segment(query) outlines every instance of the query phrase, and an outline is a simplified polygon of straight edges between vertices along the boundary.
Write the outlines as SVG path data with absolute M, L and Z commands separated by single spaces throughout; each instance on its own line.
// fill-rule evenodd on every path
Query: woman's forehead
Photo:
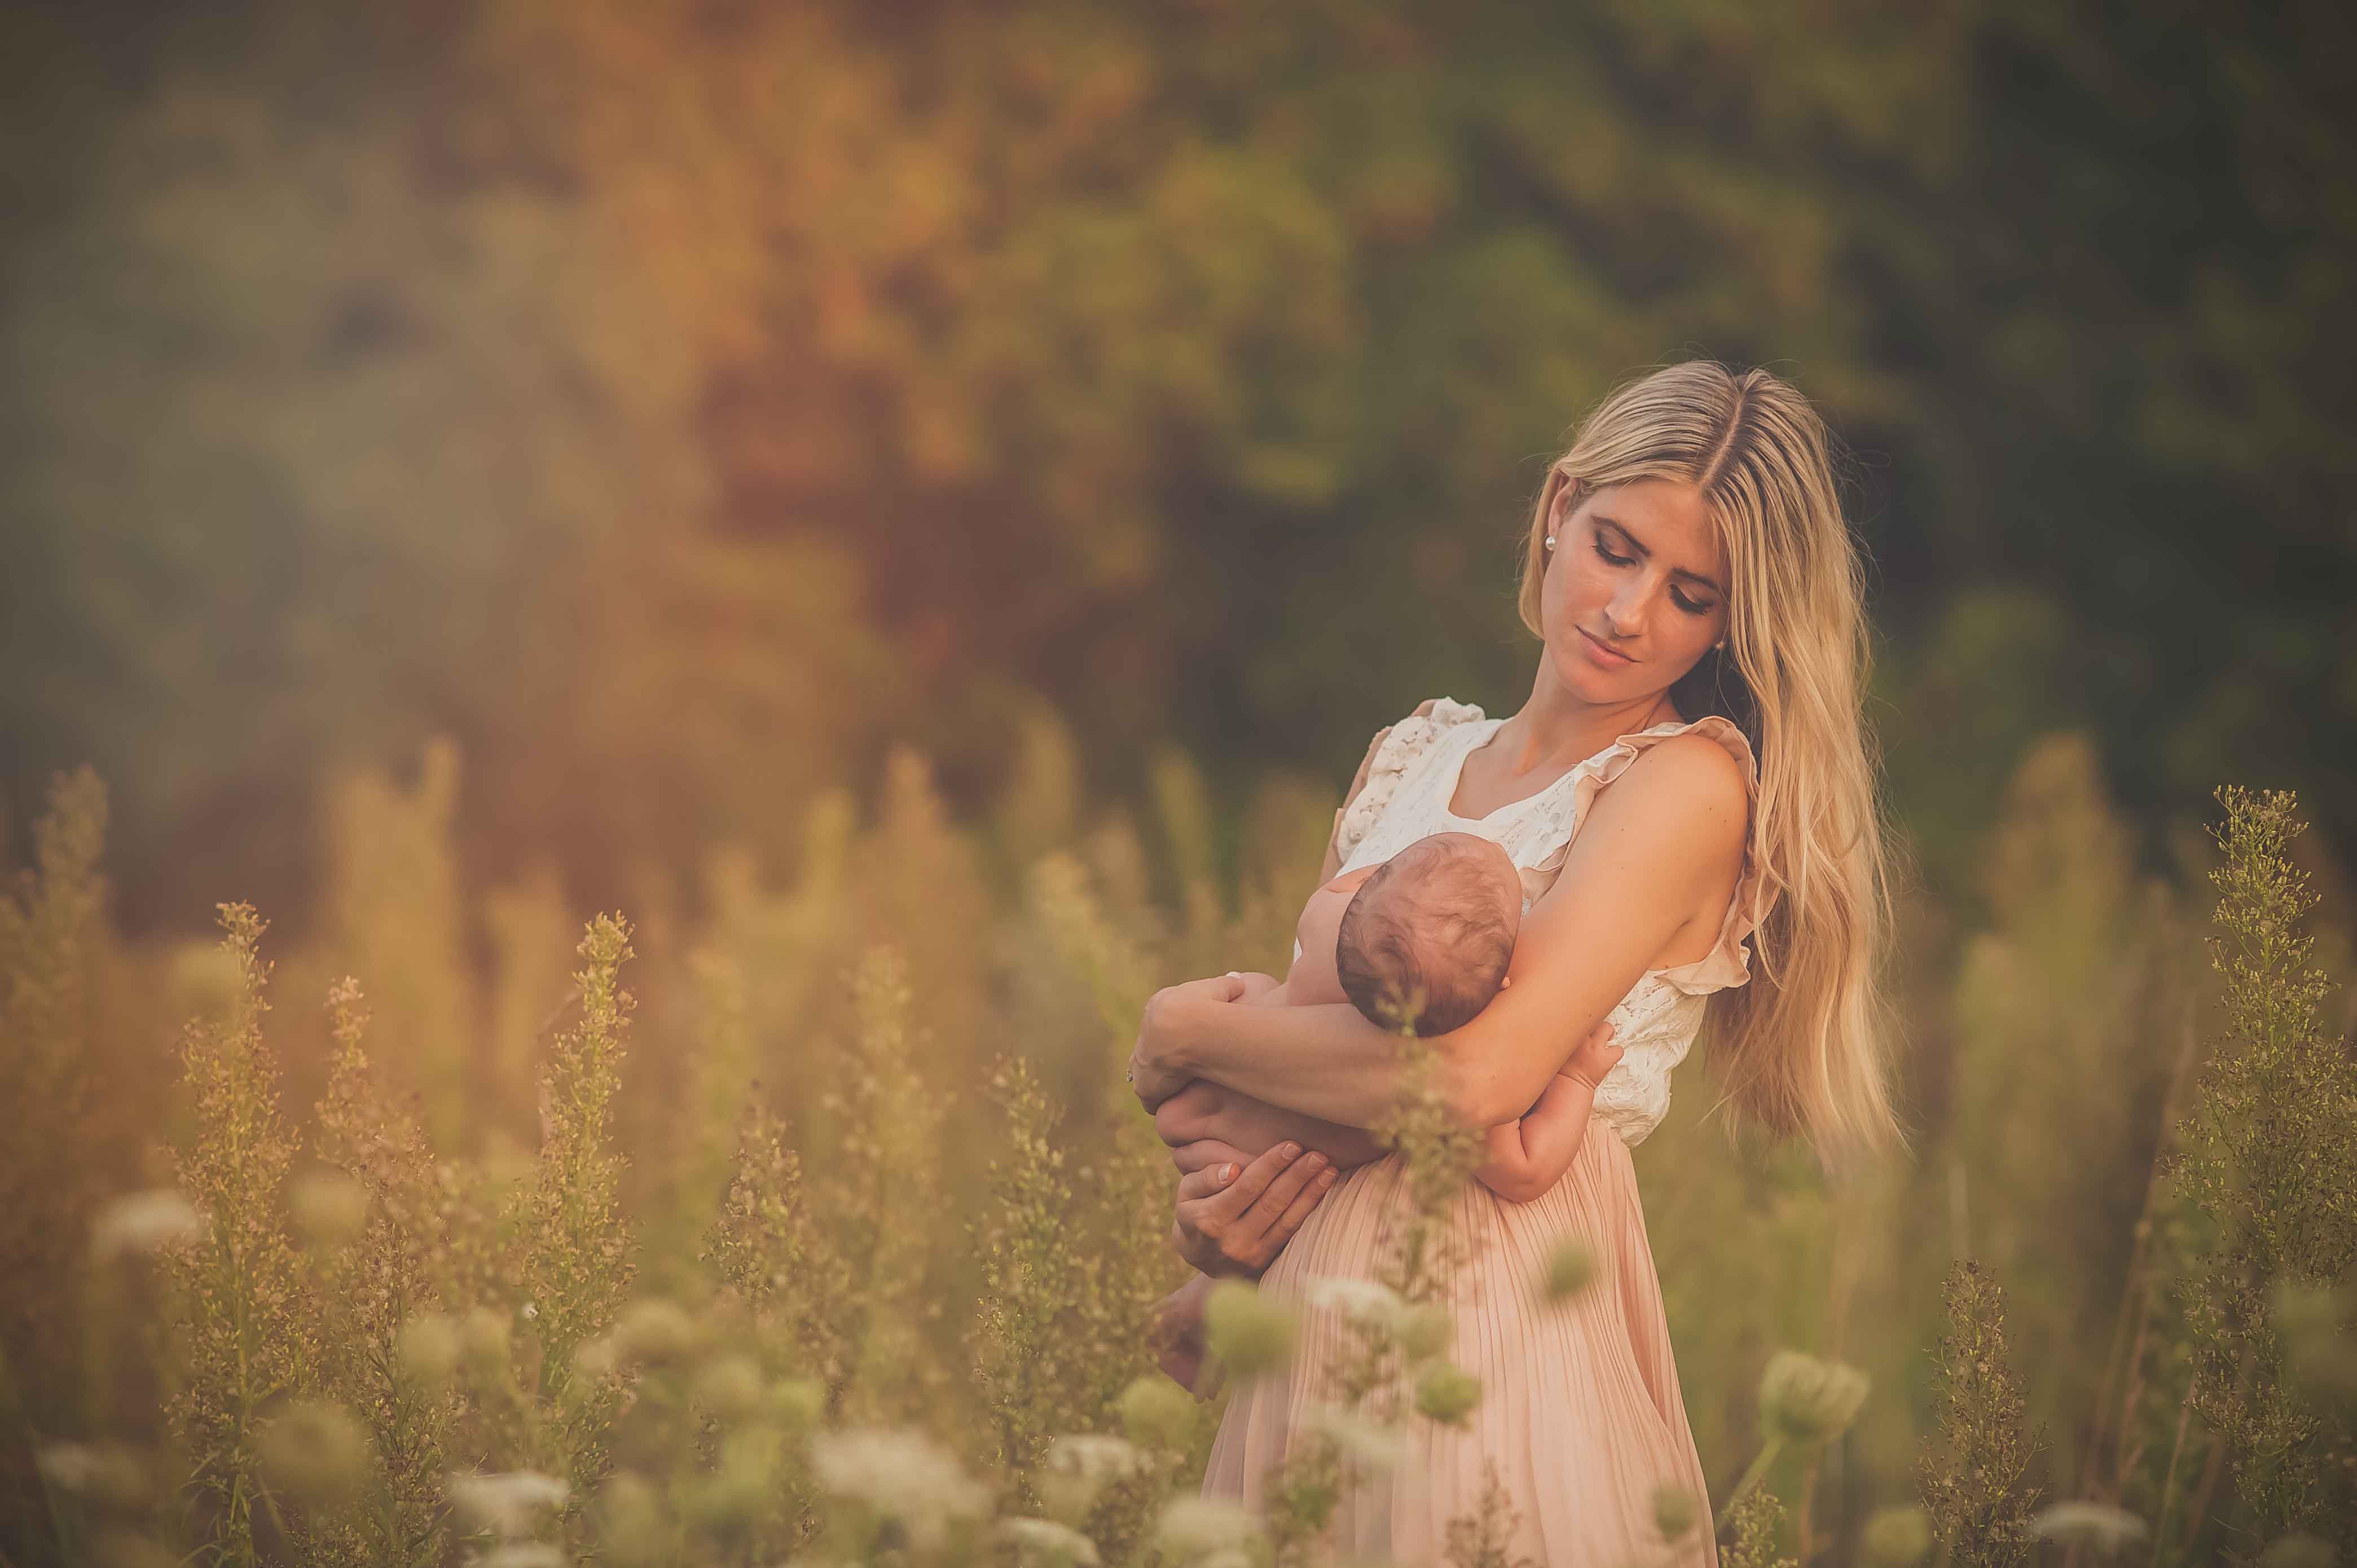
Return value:
M 1723 591 L 1727 574 L 1725 542 L 1711 510 L 1698 488 L 1674 479 L 1647 478 L 1600 489 L 1582 497 L 1577 510 L 1598 524 L 1617 530 L 1644 558 L 1661 560 L 1671 571 L 1703 578 Z

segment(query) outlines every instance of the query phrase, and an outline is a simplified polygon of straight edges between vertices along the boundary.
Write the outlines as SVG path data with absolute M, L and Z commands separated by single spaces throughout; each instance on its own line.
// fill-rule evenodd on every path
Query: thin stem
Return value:
M 1715 1530 L 1723 1531 L 1730 1521 L 1735 1506 L 1764 1478 L 1767 1471 L 1781 1451 L 1781 1440 L 1771 1436 L 1764 1444 L 1724 1502 L 1714 1520 Z

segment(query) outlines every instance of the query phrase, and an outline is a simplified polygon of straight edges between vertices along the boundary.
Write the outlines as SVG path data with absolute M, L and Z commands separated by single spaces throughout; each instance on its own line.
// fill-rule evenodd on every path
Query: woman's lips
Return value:
M 1577 628 L 1589 649 L 1591 659 L 1607 668 L 1622 668 L 1634 661 L 1632 658 L 1608 647 L 1583 628 Z

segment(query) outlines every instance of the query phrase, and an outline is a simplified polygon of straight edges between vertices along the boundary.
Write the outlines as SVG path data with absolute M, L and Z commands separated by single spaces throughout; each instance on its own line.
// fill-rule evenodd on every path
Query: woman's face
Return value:
M 1727 633 L 1728 570 L 1724 548 L 1697 489 L 1677 481 L 1648 478 L 1585 492 L 1563 486 L 1555 499 L 1540 608 L 1547 658 L 1564 687 L 1598 703 L 1626 702 L 1666 691 Z

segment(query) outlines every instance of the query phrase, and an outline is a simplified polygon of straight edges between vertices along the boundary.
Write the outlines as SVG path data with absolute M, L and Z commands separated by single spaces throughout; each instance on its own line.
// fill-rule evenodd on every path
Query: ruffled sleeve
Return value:
M 1744 867 L 1712 950 L 1699 960 L 1647 972 L 1685 994 L 1697 995 L 1748 983 L 1750 951 L 1749 940 L 1763 921 L 1773 900 L 1774 887 L 1757 852 L 1756 823 L 1747 837 Z M 1677 735 L 1690 733 L 1709 736 L 1728 750 L 1741 767 L 1748 795 L 1756 811 L 1759 779 L 1755 753 L 1739 726 L 1721 715 L 1708 715 L 1687 724 L 1623 736 L 1613 746 L 1581 765 L 1582 775 L 1572 783 L 1573 837 L 1585 822 L 1594 797 L 1615 779 L 1649 746 Z M 1571 840 L 1568 836 L 1542 861 L 1538 871 L 1550 877 L 1561 868 Z
M 1339 816 L 1334 843 L 1345 863 L 1397 795 L 1401 783 L 1416 763 L 1428 754 L 1447 730 L 1458 725 L 1484 719 L 1482 708 L 1441 697 L 1429 703 L 1428 711 L 1411 714 L 1381 734 L 1368 760 L 1366 780 Z

